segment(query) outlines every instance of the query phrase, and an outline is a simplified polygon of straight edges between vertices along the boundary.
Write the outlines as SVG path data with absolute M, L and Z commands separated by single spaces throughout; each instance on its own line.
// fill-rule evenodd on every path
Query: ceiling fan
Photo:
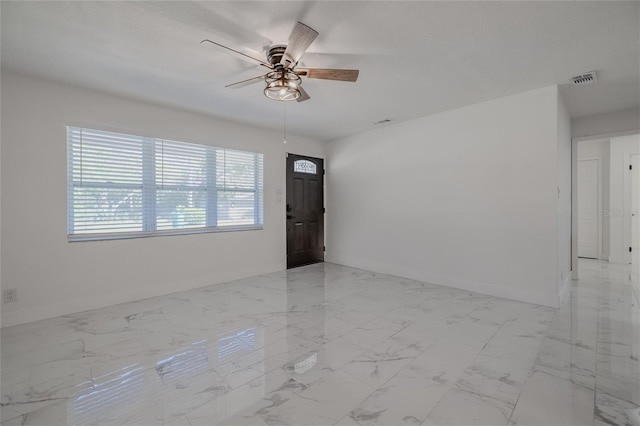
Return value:
M 360 70 L 338 69 L 297 68 L 299 60 L 318 35 L 318 32 L 301 22 L 297 22 L 290 37 L 288 45 L 275 45 L 269 48 L 267 52 L 266 61 L 258 59 L 208 39 L 202 40 L 201 43 L 208 42 L 258 62 L 262 66 L 270 70 L 265 74 L 224 86 L 231 88 L 239 88 L 262 81 L 266 83 L 264 93 L 268 98 L 280 101 L 290 101 L 294 100 L 301 102 L 311 98 L 302 87 L 302 77 L 310 78 L 356 82 Z

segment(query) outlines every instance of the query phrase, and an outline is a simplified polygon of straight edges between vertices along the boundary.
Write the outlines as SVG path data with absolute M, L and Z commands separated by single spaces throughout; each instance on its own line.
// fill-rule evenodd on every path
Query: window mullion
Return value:
M 217 226 L 217 186 L 216 177 L 217 169 L 216 160 L 217 148 L 212 147 L 208 147 L 206 153 L 206 171 L 207 187 L 206 206 L 207 204 L 206 213 L 206 225 L 212 227 Z
M 72 234 L 75 233 L 75 226 L 74 222 L 75 210 L 74 205 L 75 207 L 74 193 L 75 189 L 74 174 L 74 166 L 73 168 L 74 158 L 73 154 L 74 140 L 73 133 L 67 128 L 67 193 L 68 200 L 67 198 L 68 224 L 68 234 Z M 80 138 L 79 145 L 82 150 L 82 142 Z
M 142 167 L 143 173 L 143 229 L 146 231 L 156 231 L 156 175 L 155 171 L 156 167 L 155 145 L 156 141 L 153 139 L 145 139 L 143 142 L 143 154 L 142 159 L 143 163 Z
M 258 192 L 259 178 L 258 155 L 254 154 L 254 196 L 254 224 L 258 224 L 262 222 L 260 222 L 260 211 L 259 207 L 261 202 L 260 197 L 259 190 Z

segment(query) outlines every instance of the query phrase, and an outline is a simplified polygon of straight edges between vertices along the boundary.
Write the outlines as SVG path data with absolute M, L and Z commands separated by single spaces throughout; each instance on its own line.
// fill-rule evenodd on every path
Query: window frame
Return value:
M 67 133 L 67 237 L 69 242 L 99 241 L 179 235 L 189 235 L 207 233 L 230 232 L 262 230 L 264 225 L 264 153 L 221 147 L 211 145 L 134 135 L 113 130 L 108 130 L 68 125 L 66 129 Z M 85 182 L 74 180 L 74 146 L 77 146 L 77 139 L 71 135 L 73 131 L 87 131 L 121 135 L 141 139 L 143 153 L 142 157 L 141 184 L 133 184 L 106 182 Z M 73 233 L 75 224 L 74 220 L 77 213 L 74 207 L 74 188 L 85 188 L 124 189 L 135 189 L 141 191 L 141 203 L 142 231 L 95 232 Z M 253 155 L 253 188 L 224 189 L 228 192 L 245 192 L 254 194 L 253 213 L 253 224 L 218 225 L 218 200 L 220 190 L 216 174 L 217 162 L 216 157 L 220 151 L 234 153 L 249 154 Z M 205 185 L 161 185 L 156 182 L 157 165 L 156 150 L 157 144 L 165 142 L 200 146 L 206 149 Z M 205 226 L 200 226 L 169 229 L 158 229 L 158 218 L 157 211 L 159 190 L 192 190 L 205 193 Z

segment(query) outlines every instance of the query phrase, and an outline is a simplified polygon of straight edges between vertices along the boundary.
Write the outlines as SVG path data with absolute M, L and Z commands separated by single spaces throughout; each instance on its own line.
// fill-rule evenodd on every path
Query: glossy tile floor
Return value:
M 581 261 L 581 280 L 573 283 L 570 297 L 561 309 L 555 310 L 329 264 L 319 264 L 299 269 L 2 329 L 2 425 L 32 424 L 247 425 L 390 425 L 413 424 L 436 425 L 632 425 L 632 410 L 640 405 L 638 274 L 625 267 L 615 267 L 599 261 Z

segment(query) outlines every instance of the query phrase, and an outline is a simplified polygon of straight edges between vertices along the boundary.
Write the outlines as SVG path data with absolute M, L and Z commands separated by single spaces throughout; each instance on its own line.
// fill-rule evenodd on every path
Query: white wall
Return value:
M 572 121 L 572 137 L 574 138 L 603 135 L 611 133 L 624 132 L 632 132 L 637 133 L 640 129 L 640 109 L 636 108 L 634 109 L 629 109 L 574 119 Z
M 478 104 L 378 129 L 330 142 L 328 150 L 327 255 L 328 261 L 519 300 L 558 307 L 559 244 L 558 172 L 565 159 L 558 160 L 558 92 L 555 86 Z
M 631 257 L 628 251 L 631 241 L 630 213 L 631 215 L 630 178 L 629 167 L 631 154 L 640 154 L 640 135 L 632 135 L 610 139 L 610 202 L 609 206 L 610 216 L 610 251 L 609 262 L 614 263 L 627 264 L 631 262 Z
M 598 211 L 600 221 L 599 226 L 599 259 L 608 260 L 609 254 L 609 216 L 605 214 L 609 207 L 609 189 L 610 185 L 609 174 L 610 159 L 609 158 L 609 139 L 600 139 L 596 140 L 577 142 L 577 154 L 578 160 L 585 159 L 597 159 L 599 166 L 599 213 Z
M 561 299 L 568 293 L 571 276 L 571 254 L 572 234 L 571 211 L 572 204 L 571 191 L 571 164 L 572 160 L 571 153 L 572 146 L 571 133 L 571 119 L 562 96 L 558 93 L 557 100 L 557 176 L 558 182 L 557 195 L 558 199 L 557 206 L 557 217 L 558 259 L 558 294 Z
M 283 145 L 281 133 L 218 120 L 210 117 L 162 107 L 9 73 L 3 71 L 1 83 L 2 193 L 1 233 L 2 288 L 17 288 L 18 302 L 3 306 L 2 319 L 4 326 L 50 317 L 270 272 L 285 269 L 285 218 L 283 201 L 285 189 L 285 151 L 324 158 L 324 143 L 289 135 L 287 145 Z M 110 129 L 142 135 L 256 151 L 264 153 L 265 193 L 265 221 L 264 230 L 95 242 L 67 243 L 66 222 L 66 128 L 67 124 Z

